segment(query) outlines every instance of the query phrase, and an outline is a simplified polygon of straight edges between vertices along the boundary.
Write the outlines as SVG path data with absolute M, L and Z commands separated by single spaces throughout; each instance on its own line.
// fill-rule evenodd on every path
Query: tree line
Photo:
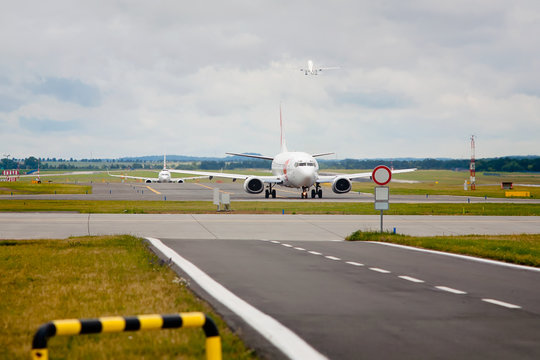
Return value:
M 40 159 L 32 156 L 24 159 L 10 159 L 6 158 L 0 159 L 0 170 L 14 169 L 27 170 L 35 170 L 39 168 L 45 170 L 49 169 L 56 170 L 105 170 L 150 169 L 156 170 L 162 168 L 162 163 L 158 161 L 118 162 L 114 160 L 76 160 Z M 372 169 L 379 165 L 385 165 L 396 169 L 411 168 L 441 170 L 468 170 L 471 161 L 467 159 L 428 159 L 394 160 L 360 159 L 328 160 L 318 159 L 320 169 Z M 540 157 L 503 157 L 499 158 L 476 159 L 476 171 L 483 172 L 492 172 L 496 171 L 507 172 L 540 172 Z M 197 170 L 230 170 L 242 168 L 247 169 L 251 168 L 268 169 L 272 166 L 270 160 L 249 159 L 243 160 L 235 159 L 233 160 L 213 160 L 193 161 L 176 165 L 176 169 Z

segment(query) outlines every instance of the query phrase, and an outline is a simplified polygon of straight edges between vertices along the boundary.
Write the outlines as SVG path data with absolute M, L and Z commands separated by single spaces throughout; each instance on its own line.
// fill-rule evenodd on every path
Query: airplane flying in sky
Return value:
M 160 183 L 182 183 L 186 180 L 203 178 L 207 178 L 208 176 L 187 177 L 181 178 L 171 178 L 171 170 L 167 169 L 166 162 L 166 156 L 164 155 L 163 165 L 163 169 L 159 173 L 157 178 L 140 177 L 134 176 L 120 175 L 116 175 L 108 173 L 110 176 L 124 178 L 144 180 L 145 183 L 151 183 L 155 182 Z
M 248 154 L 228 153 L 226 154 L 261 159 L 272 160 L 272 176 L 266 176 L 210 172 L 186 170 L 170 170 L 171 172 L 214 177 L 229 178 L 234 180 L 239 179 L 244 179 L 244 189 L 247 193 L 254 194 L 265 192 L 265 198 L 276 198 L 276 190 L 273 188 L 277 185 L 288 187 L 301 189 L 301 197 L 306 199 L 311 188 L 311 198 L 323 196 L 321 184 L 326 183 L 332 183 L 331 187 L 334 193 L 340 194 L 349 192 L 352 187 L 351 181 L 363 178 L 369 178 L 372 174 L 372 172 L 349 174 L 331 175 L 325 176 L 319 175 L 319 166 L 316 157 L 333 154 L 331 153 L 325 153 L 311 154 L 303 152 L 289 152 L 283 138 L 283 132 L 281 111 L 280 107 L 281 149 L 280 153 L 273 157 L 254 155 Z M 417 169 L 404 169 L 402 170 L 392 170 L 392 174 L 415 171 Z
M 313 61 L 308 59 L 307 66 L 308 67 L 300 69 L 300 71 L 302 71 L 307 75 L 317 75 L 319 71 L 320 72 L 324 70 L 335 70 L 340 68 L 338 67 L 315 67 Z

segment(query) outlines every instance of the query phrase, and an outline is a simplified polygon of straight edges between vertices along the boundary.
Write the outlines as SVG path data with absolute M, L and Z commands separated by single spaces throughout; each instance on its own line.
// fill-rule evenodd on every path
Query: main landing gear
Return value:
M 276 190 L 274 189 L 272 189 L 272 184 L 269 184 L 267 189 L 265 191 L 265 198 L 269 198 L 271 196 L 272 198 L 276 198 Z
M 319 184 L 318 183 L 315 185 L 315 189 L 312 189 L 311 192 L 311 198 L 314 198 L 318 196 L 320 198 L 322 198 L 322 190 Z M 303 187 L 302 189 L 302 193 L 301 195 L 302 199 L 307 199 L 308 195 L 308 187 Z

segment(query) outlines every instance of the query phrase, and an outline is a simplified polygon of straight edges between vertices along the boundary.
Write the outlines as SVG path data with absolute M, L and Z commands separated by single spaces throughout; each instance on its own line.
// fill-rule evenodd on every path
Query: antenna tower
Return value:
M 476 188 L 475 175 L 475 135 L 471 135 L 471 151 L 470 172 L 470 180 L 471 190 L 475 190 Z

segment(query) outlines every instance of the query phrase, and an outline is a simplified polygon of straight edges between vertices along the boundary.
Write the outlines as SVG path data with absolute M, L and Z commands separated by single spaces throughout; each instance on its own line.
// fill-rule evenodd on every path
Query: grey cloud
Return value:
M 0 94 L 0 112 L 11 112 L 19 108 L 24 103 L 20 100 L 6 95 Z
M 101 94 L 99 88 L 84 83 L 78 80 L 50 77 L 39 83 L 31 86 L 32 91 L 37 94 L 50 95 L 62 101 L 73 103 L 86 107 L 95 107 L 101 105 Z
M 49 119 L 30 117 L 20 117 L 19 120 L 20 127 L 29 131 L 39 133 L 66 132 L 80 130 L 84 127 L 83 124 L 77 121 L 60 121 Z

